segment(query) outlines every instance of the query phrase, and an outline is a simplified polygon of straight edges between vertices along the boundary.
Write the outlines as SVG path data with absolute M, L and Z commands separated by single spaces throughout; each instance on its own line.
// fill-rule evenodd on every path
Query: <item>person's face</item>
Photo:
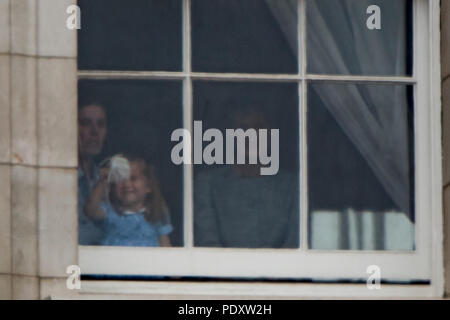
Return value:
M 107 131 L 106 124 L 106 116 L 103 108 L 97 105 L 90 105 L 81 109 L 79 116 L 79 151 L 81 155 L 90 156 L 97 156 L 102 150 Z
M 266 121 L 263 113 L 255 112 L 250 112 L 250 113 L 239 116 L 235 118 L 236 127 L 245 130 L 252 129 L 256 130 L 257 134 L 259 129 L 268 129 Z M 258 154 L 257 145 L 251 145 L 245 148 L 245 159 L 246 163 L 249 163 L 249 157 L 250 151 L 255 152 L 253 153 Z
M 142 163 L 137 162 L 130 162 L 130 177 L 123 181 L 115 184 L 115 193 L 121 205 L 126 209 L 136 209 L 138 210 L 142 208 L 149 193 L 151 193 L 151 189 L 150 184 L 147 177 L 143 173 Z

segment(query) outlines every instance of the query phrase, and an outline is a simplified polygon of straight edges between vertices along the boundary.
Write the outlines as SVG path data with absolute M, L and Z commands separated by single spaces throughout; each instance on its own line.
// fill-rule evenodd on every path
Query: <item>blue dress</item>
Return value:
M 120 214 L 108 203 L 103 202 L 101 205 L 107 216 L 97 224 L 104 230 L 104 237 L 100 245 L 111 246 L 134 246 L 159 247 L 159 237 L 163 235 L 168 235 L 173 229 L 167 214 L 164 222 L 150 223 L 145 217 L 143 211 L 129 214 Z

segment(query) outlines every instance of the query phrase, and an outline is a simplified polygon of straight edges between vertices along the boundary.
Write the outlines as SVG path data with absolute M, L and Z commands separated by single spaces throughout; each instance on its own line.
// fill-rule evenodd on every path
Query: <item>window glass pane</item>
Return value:
M 298 85 L 293 83 L 262 83 L 194 82 L 194 133 L 196 125 L 204 134 L 203 149 L 194 136 L 194 161 L 196 148 L 203 151 L 203 163 L 194 166 L 194 241 L 196 246 L 254 248 L 291 248 L 298 247 L 299 237 L 299 170 Z M 242 129 L 241 140 L 234 138 L 235 129 Z M 212 153 L 210 145 L 217 142 L 217 148 Z M 243 138 L 244 129 L 249 138 Z M 235 145 L 227 147 L 230 142 Z M 208 139 L 208 134 L 214 137 Z
M 308 93 L 308 172 L 309 238 L 310 246 L 314 249 L 389 250 L 414 250 L 414 220 L 413 105 L 412 86 L 398 85 L 328 84 L 309 84 Z
M 146 246 L 163 246 L 162 236 L 168 235 L 173 246 L 181 246 L 183 237 L 182 178 L 182 168 L 173 164 L 170 157 L 171 144 L 170 135 L 173 130 L 182 126 L 182 84 L 178 81 L 116 80 L 80 80 L 79 85 L 79 160 L 78 180 L 79 192 L 79 244 L 86 245 Z M 119 154 L 124 155 L 128 161 L 116 157 L 113 163 L 103 161 Z M 109 168 L 110 173 L 102 184 L 102 168 Z M 127 164 L 130 171 L 127 175 Z
M 192 0 L 192 38 L 193 70 L 203 72 L 267 73 L 297 73 L 297 0 Z
M 395 75 L 400 76 L 411 75 L 412 71 L 412 0 L 315 0 L 307 2 L 307 44 L 308 72 L 319 74 L 383 75 Z
M 180 71 L 182 64 L 182 1 L 176 0 L 135 0 L 131 1 L 115 0 L 79 0 L 78 3 L 81 9 L 81 29 L 78 34 L 79 52 L 79 68 L 95 70 L 139 70 Z

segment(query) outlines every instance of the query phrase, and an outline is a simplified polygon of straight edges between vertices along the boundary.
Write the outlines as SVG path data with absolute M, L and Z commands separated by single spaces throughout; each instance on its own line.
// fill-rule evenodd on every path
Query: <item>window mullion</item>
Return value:
M 183 70 L 185 77 L 183 80 L 183 127 L 191 132 L 192 132 L 193 114 L 192 95 L 191 58 L 191 0 L 183 0 Z M 193 248 L 193 164 L 184 164 L 183 171 L 183 200 L 184 204 L 183 225 L 184 248 Z
M 307 250 L 308 229 L 307 226 L 308 216 L 307 193 L 307 131 L 306 116 L 307 104 L 306 61 L 306 0 L 298 0 L 298 51 L 299 55 L 298 60 L 299 65 L 298 69 L 301 80 L 299 82 L 299 122 L 300 162 L 300 212 L 300 250 Z

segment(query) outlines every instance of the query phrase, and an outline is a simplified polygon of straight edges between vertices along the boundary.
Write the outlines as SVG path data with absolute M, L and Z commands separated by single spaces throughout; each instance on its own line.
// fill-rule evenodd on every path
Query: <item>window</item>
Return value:
M 79 33 L 79 79 L 80 167 L 79 174 L 80 262 L 83 273 L 156 277 L 167 276 L 307 280 L 331 282 L 349 281 L 366 283 L 368 266 L 379 266 L 383 280 L 389 283 L 421 284 L 425 288 L 436 281 L 436 260 L 433 249 L 433 226 L 437 226 L 436 199 L 430 192 L 436 186 L 436 150 L 431 149 L 434 123 L 432 102 L 433 56 L 429 41 L 429 16 L 433 11 L 432 1 L 418 0 L 315 0 L 173 0 L 167 1 L 141 0 L 128 4 L 115 0 L 81 1 L 82 27 Z M 144 240 L 116 241 L 125 228 L 117 228 L 111 237 L 107 228 L 97 233 L 89 229 L 101 225 L 84 216 L 100 177 L 105 158 L 124 153 L 133 172 L 137 157 L 143 161 L 139 173 L 150 167 L 153 173 L 147 192 L 164 203 L 165 210 L 155 232 L 166 239 L 148 241 L 148 232 Z M 129 219 L 127 203 L 113 183 L 107 185 L 101 208 L 108 218 L 115 209 L 121 219 Z M 380 9 L 381 27 L 370 27 L 368 19 Z M 97 107 L 97 118 L 85 119 L 86 106 Z

